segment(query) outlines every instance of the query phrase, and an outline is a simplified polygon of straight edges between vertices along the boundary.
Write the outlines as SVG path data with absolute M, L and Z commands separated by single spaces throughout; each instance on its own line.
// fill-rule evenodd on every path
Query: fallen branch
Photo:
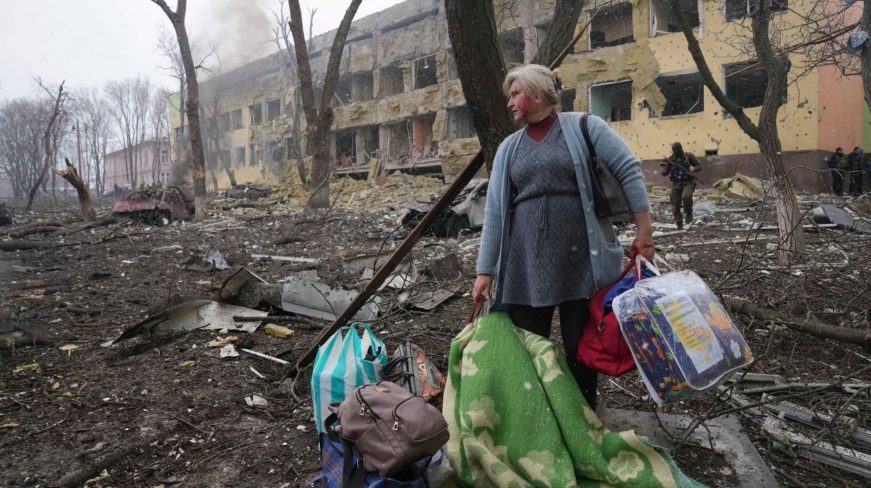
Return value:
M 35 249 L 43 246 L 45 244 L 40 241 L 24 240 L 11 240 L 7 241 L 0 241 L 0 251 L 11 251 L 26 250 Z
M 96 227 L 109 225 L 114 223 L 118 220 L 112 215 L 108 215 L 91 222 L 74 227 L 58 229 L 57 231 L 49 235 L 49 237 L 62 236 L 66 236 L 85 230 Z
M 724 302 L 734 313 L 765 321 L 772 321 L 783 324 L 791 329 L 807 333 L 816 336 L 860 345 L 867 351 L 871 350 L 871 330 L 854 329 L 834 326 L 810 317 L 800 318 L 770 309 L 760 307 L 745 299 L 724 297 Z
M 54 225 L 48 224 L 43 225 L 29 226 L 28 228 L 9 232 L 8 235 L 13 238 L 19 239 L 33 234 L 46 233 L 57 231 L 61 226 L 60 224 Z

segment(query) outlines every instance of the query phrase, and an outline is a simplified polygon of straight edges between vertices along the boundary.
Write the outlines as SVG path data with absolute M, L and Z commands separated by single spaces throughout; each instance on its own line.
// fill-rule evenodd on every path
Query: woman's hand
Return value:
M 492 280 L 492 276 L 485 274 L 478 274 L 473 288 L 472 295 L 473 301 L 477 302 L 482 300 L 491 298 Z
M 633 213 L 634 220 L 636 225 L 637 233 L 636 237 L 632 245 L 632 253 L 640 255 L 652 262 L 655 253 L 655 249 L 652 234 L 652 226 L 649 213 L 648 211 L 642 211 Z

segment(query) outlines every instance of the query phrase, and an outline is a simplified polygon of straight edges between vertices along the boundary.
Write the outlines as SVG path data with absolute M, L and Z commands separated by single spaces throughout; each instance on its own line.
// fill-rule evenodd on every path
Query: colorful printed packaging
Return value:
M 720 302 L 700 277 L 691 271 L 679 271 L 641 280 L 632 288 L 614 299 L 613 308 L 642 377 L 653 399 L 659 404 L 667 403 L 685 399 L 697 392 L 713 388 L 738 369 L 749 364 L 753 359 L 748 345 Z

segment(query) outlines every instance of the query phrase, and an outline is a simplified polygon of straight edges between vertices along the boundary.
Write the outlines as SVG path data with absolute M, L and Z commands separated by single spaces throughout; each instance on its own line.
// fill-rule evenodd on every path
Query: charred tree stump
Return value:
M 84 222 L 88 223 L 96 220 L 96 214 L 94 210 L 88 186 L 80 177 L 75 166 L 71 164 L 68 158 L 64 158 L 68 169 L 62 172 L 55 170 L 53 171 L 70 183 L 76 189 L 82 213 L 82 217 Z

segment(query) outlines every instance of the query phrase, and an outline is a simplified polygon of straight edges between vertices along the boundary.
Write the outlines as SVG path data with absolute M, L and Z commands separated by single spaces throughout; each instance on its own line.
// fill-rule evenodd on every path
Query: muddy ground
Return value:
M 0 486 L 48 486 L 90 480 L 87 486 L 300 486 L 321 469 L 309 393 L 309 368 L 294 381 L 282 365 L 245 355 L 225 360 L 206 344 L 223 334 L 218 331 L 197 331 L 158 337 L 137 337 L 106 349 L 99 345 L 153 312 L 184 299 L 213 296 L 223 280 L 243 265 L 272 284 L 303 267 L 314 267 L 328 283 L 358 290 L 364 282 L 342 266 L 347 259 L 365 253 L 388 254 L 405 231 L 396 225 L 403 208 L 394 192 L 389 198 L 358 199 L 356 206 L 338 205 L 328 211 L 304 212 L 280 202 L 261 200 L 254 206 L 235 208 L 237 200 L 215 199 L 213 215 L 203 223 L 181 222 L 159 227 L 130 220 L 55 238 L 44 234 L 27 237 L 43 244 L 37 249 L 0 253 L 0 313 L 7 335 L 13 325 L 32 345 L 0 348 Z M 844 327 L 868 329 L 871 304 L 871 239 L 838 228 L 810 228 L 806 234 L 809 254 L 804 267 L 782 268 L 774 260 L 773 230 L 749 230 L 749 223 L 774 223 L 771 206 L 740 199 L 720 200 L 720 212 L 682 235 L 660 228 L 666 235 L 656 239 L 661 254 L 676 268 L 694 269 L 721 295 L 741 297 L 775 310 Z M 465 325 L 477 248 L 460 249 L 459 243 L 478 236 L 477 232 L 454 238 L 425 237 L 411 255 L 421 272 L 436 259 L 455 252 L 463 265 L 462 292 L 429 313 L 400 307 L 399 291 L 386 291 L 382 296 L 383 315 L 372 325 L 390 349 L 409 338 L 423 347 L 443 371 L 451 338 Z M 781 375 L 792 382 L 871 381 L 871 373 L 848 376 L 871 365 L 871 354 L 857 346 L 811 336 L 774 323 L 735 316 L 757 359 L 751 371 Z M 864 486 L 861 478 L 823 464 L 792 457 L 774 448 L 756 423 L 740 417 L 749 436 L 782 486 Z M 851 417 L 853 427 L 871 429 L 871 397 L 867 388 L 851 395 L 836 388 L 790 399 L 815 411 Z M 240 335 L 246 347 L 272 356 L 291 349 L 283 358 L 293 361 L 304 353 L 326 321 L 296 318 L 292 338 L 278 338 L 261 331 Z M 674 454 L 683 470 L 712 486 L 732 486 L 735 476 L 719 455 L 703 447 L 683 447 Z M 600 378 L 600 398 L 605 407 L 656 410 L 636 373 L 616 379 Z M 706 416 L 733 406 L 710 392 L 660 411 Z M 204 272 L 184 269 L 183 261 L 210 248 L 219 249 L 232 268 Z M 819 202 L 832 202 L 868 218 L 869 199 L 849 200 L 803 195 L 802 208 L 806 211 Z M 16 210 L 16 227 L 36 221 L 74 219 L 73 211 L 55 207 L 28 214 Z M 834 429 L 806 428 L 805 432 L 822 441 L 849 446 L 850 436 Z M 318 259 L 314 266 L 251 258 L 253 253 Z M 654 194 L 656 222 L 671 222 L 664 194 Z M 258 393 L 269 402 L 265 407 L 247 407 L 244 397 Z M 742 239 L 743 243 L 697 244 L 724 239 Z M 411 293 L 425 293 L 426 282 L 411 289 Z

